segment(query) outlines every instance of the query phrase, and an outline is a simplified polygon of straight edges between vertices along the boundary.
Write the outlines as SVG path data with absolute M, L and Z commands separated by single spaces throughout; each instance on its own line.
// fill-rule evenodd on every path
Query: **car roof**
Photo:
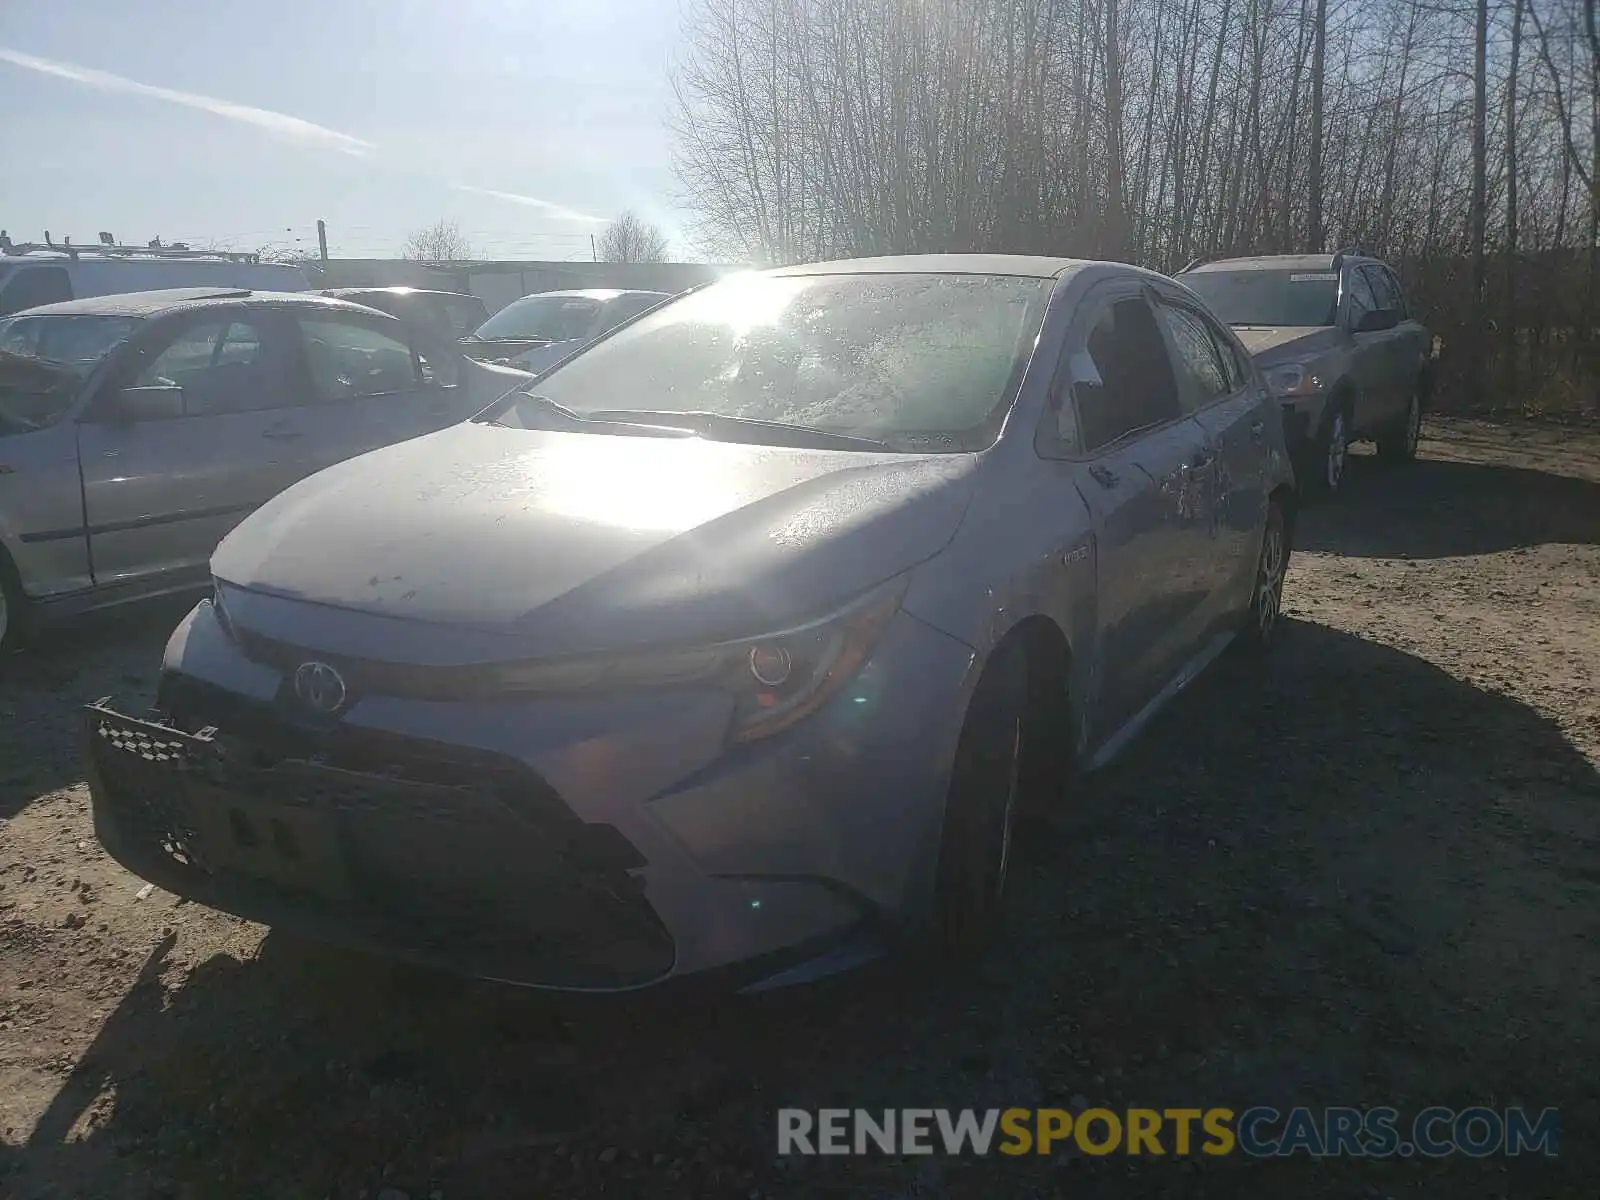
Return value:
M 1367 256 L 1350 253 L 1338 254 L 1315 254 L 1255 256 L 1213 260 L 1199 265 L 1183 274 L 1193 274 L 1215 271 L 1297 270 L 1326 272 L 1334 270 L 1334 258 L 1341 258 L 1342 263 L 1361 263 L 1378 261 Z
M 439 289 L 427 289 L 404 286 L 372 286 L 370 287 L 348 287 L 320 289 L 318 295 L 336 298 L 345 298 L 362 295 L 373 295 L 384 294 L 398 296 L 435 296 L 456 299 L 479 299 L 471 294 Z
M 579 298 L 605 301 L 624 296 L 653 296 L 668 297 L 671 293 L 640 289 L 566 289 L 531 293 L 509 303 L 515 304 L 522 300 L 551 297 L 560 298 Z
M 149 317 L 179 310 L 199 308 L 218 303 L 291 305 L 368 312 L 366 308 L 339 299 L 306 292 L 281 292 L 219 287 L 162 289 L 86 297 L 25 310 L 30 315 L 108 315 Z
M 950 253 L 868 257 L 828 261 L 775 268 L 765 273 L 776 276 L 839 274 L 894 274 L 903 273 L 1004 275 L 1045 279 L 1056 278 L 1089 264 L 1087 260 L 1013 254 Z

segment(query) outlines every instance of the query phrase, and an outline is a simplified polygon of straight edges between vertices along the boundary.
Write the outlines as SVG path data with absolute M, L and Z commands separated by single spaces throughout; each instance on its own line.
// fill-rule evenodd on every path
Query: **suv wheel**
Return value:
M 1347 463 L 1350 440 L 1349 409 L 1347 405 L 1341 400 L 1336 402 L 1326 419 L 1321 437 L 1317 441 L 1309 464 L 1314 491 L 1323 496 L 1336 495 L 1342 486 Z
M 1422 408 L 1419 389 L 1413 388 L 1408 403 L 1406 412 L 1400 423 L 1385 431 L 1378 439 L 1378 451 L 1381 459 L 1398 464 L 1415 460 L 1419 443 Z

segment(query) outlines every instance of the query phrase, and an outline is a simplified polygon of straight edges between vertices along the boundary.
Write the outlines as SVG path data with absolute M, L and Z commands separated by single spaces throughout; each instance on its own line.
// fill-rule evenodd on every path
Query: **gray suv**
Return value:
M 1422 413 L 1431 395 L 1432 339 L 1415 315 L 1394 272 L 1382 262 L 1353 252 L 1330 255 L 1270 256 L 1219 260 L 1192 265 L 1177 278 L 1203 298 L 1249 349 L 1281 404 L 1297 475 L 1306 491 L 1337 492 L 1343 480 L 1348 446 L 1356 440 L 1374 440 L 1383 459 L 1404 463 L 1415 457 Z
M 15 646 L 28 622 L 206 584 L 208 557 L 224 534 L 253 509 L 305 475 L 367 450 L 427 433 L 473 415 L 527 375 L 465 361 L 451 341 L 434 342 L 392 317 L 343 301 L 301 294 L 194 288 L 118 294 L 37 307 L 0 320 L 0 650 Z

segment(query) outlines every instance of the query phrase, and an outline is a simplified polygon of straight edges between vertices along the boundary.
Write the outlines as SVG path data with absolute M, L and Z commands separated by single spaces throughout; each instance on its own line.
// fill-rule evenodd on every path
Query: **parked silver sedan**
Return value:
M 0 650 L 12 648 L 35 618 L 42 620 L 208 584 L 207 560 L 223 535 L 247 513 L 289 484 L 344 458 L 465 419 L 529 376 L 465 361 L 450 340 L 430 341 L 393 318 L 353 304 L 308 295 L 193 287 L 95 297 L 30 309 L 0 321 Z
M 840 968 L 908 933 L 928 933 L 959 953 L 982 948 L 1000 916 L 1016 813 L 1024 802 L 1060 799 L 1067 772 L 1101 766 L 1230 643 L 1259 648 L 1275 630 L 1296 508 L 1278 409 L 1238 340 L 1173 280 L 1123 265 L 1009 256 L 928 256 L 835 262 L 726 278 L 644 315 L 463 425 L 360 457 L 295 485 L 242 523 L 214 555 L 215 594 L 186 617 L 168 644 L 156 714 L 138 718 L 97 703 L 86 714 L 96 832 L 115 858 L 165 889 L 255 919 L 490 978 L 569 989 L 626 989 L 736 964 L 747 987 L 772 987 Z

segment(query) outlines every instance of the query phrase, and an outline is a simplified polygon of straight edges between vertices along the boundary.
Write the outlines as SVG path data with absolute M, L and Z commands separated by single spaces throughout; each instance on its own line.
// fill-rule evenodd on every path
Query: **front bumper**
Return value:
M 684 694 L 585 701 L 443 702 L 372 696 L 359 699 L 334 727 L 309 728 L 285 711 L 283 674 L 245 656 L 202 602 L 172 637 L 157 720 L 131 719 L 101 702 L 87 710 L 89 768 L 97 834 L 110 853 L 136 873 L 178 894 L 268 924 L 477 976 L 528 985 L 583 990 L 623 990 L 754 959 L 782 966 L 785 952 L 819 953 L 867 928 L 916 923 L 930 903 L 949 763 L 969 687 L 970 650 L 902 613 L 889 623 L 870 662 L 835 701 L 786 733 L 730 752 L 721 743 L 726 714 L 710 698 Z

